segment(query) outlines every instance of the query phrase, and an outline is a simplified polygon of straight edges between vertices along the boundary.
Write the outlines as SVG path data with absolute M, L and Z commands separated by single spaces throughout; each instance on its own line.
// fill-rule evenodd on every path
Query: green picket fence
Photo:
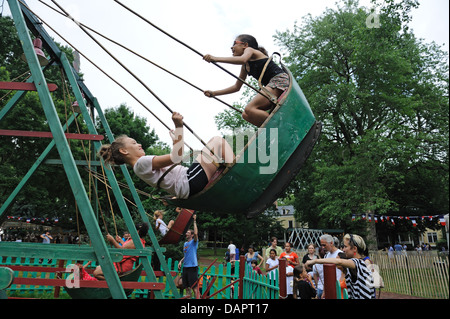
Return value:
M 234 268 L 230 262 L 225 265 L 206 267 L 199 267 L 199 277 L 204 273 L 203 278 L 200 282 L 200 294 L 205 297 L 215 299 L 238 299 L 239 277 L 239 261 L 236 261 Z M 245 275 L 243 279 L 243 298 L 246 299 L 256 298 L 261 299 L 278 298 L 278 280 L 270 281 L 266 276 L 258 275 L 250 270 L 245 263 Z M 45 267 L 59 267 L 59 261 L 55 259 L 51 260 L 47 259 L 33 258 L 2 257 L 0 261 L 0 266 L 22 266 Z M 18 285 L 14 284 L 7 290 L 9 296 L 33 296 L 38 297 L 44 294 L 51 296 L 55 291 L 56 287 L 47 286 Z M 56 278 L 56 274 L 51 272 L 21 271 L 14 271 L 14 277 L 52 279 Z M 148 291 L 136 289 L 132 294 L 132 298 L 150 298 Z M 168 258 L 167 263 L 170 271 L 178 273 L 178 262 Z M 166 298 L 173 298 L 173 293 L 167 284 L 162 294 Z M 166 283 L 167 278 L 164 276 L 157 279 L 158 282 Z M 77 261 L 66 260 L 63 266 L 64 267 Z M 140 282 L 145 282 L 147 278 L 141 275 Z M 61 290 L 61 294 L 64 295 L 64 290 Z
M 236 261 L 234 267 L 229 262 L 225 265 L 221 264 L 218 266 L 212 266 L 207 270 L 208 267 L 199 267 L 199 277 L 203 274 L 202 279 L 199 283 L 200 287 L 200 295 L 206 298 L 217 299 L 238 299 L 239 281 L 239 275 L 240 261 Z M 271 280 L 266 276 L 257 274 L 249 269 L 245 262 L 245 271 L 243 279 L 243 299 L 279 299 L 278 274 L 277 270 L 274 276 L 278 279 Z M 170 270 L 179 273 L 178 268 L 178 262 L 168 258 L 167 263 Z M 133 294 L 133 298 L 148 298 L 148 292 L 136 289 Z M 167 298 L 173 298 L 173 294 L 168 284 L 162 294 Z M 167 277 L 159 277 L 158 282 L 165 283 Z M 146 277 L 141 277 L 141 281 L 145 281 Z
M 40 258 L 32 258 L 28 257 L 24 258 L 14 257 L 0 257 L 0 266 L 20 266 L 43 267 L 47 267 L 52 268 L 59 267 L 58 260 L 54 259 Z M 54 294 L 55 288 L 56 287 L 50 286 L 22 285 L 13 283 L 7 290 L 9 295 L 18 296 L 37 296 L 45 294 L 49 295 Z M 29 278 L 55 279 L 57 275 L 53 272 L 20 271 L 14 271 L 14 277 Z M 77 262 L 69 260 L 64 263 L 64 266 Z M 95 263 L 94 261 L 92 266 L 95 267 Z
M 28 266 L 51 267 L 56 267 L 56 260 L 41 259 L 35 258 L 16 258 L 8 257 L 0 263 L 3 266 Z M 8 290 L 9 294 L 21 295 L 30 294 L 36 294 L 53 293 L 53 287 L 44 286 L 40 286 L 20 285 L 13 284 Z M 55 273 L 41 273 L 22 271 L 14 271 L 14 277 L 35 278 L 55 278 Z
M 203 274 L 203 279 L 200 283 L 200 293 L 204 298 L 219 299 L 238 299 L 239 295 L 239 276 L 240 262 L 236 261 L 234 268 L 230 262 L 225 265 L 206 267 L 199 267 L 199 277 Z M 244 261 L 244 274 L 242 280 L 242 299 L 280 299 L 279 276 L 278 270 L 275 270 L 272 277 L 256 274 Z M 64 298 L 65 292 L 61 288 L 61 294 L 55 294 L 57 287 L 46 286 L 18 285 L 14 284 L 8 290 L 8 296 L 30 296 L 39 297 L 45 294 L 49 297 L 54 296 L 58 299 L 58 295 Z M 34 258 L 25 258 L 5 257 L 0 260 L 0 265 L 5 266 L 15 266 L 54 267 L 66 267 L 76 261 L 66 261 L 62 264 L 57 260 L 53 260 Z M 56 278 L 56 274 L 51 272 L 15 271 L 15 277 L 52 279 Z M 150 298 L 149 292 L 145 290 L 135 289 L 131 298 Z M 179 274 L 178 269 L 178 262 L 168 258 L 167 263 L 170 271 Z M 162 295 L 166 298 L 173 298 L 173 293 L 168 285 L 166 285 Z M 336 285 L 338 299 L 341 299 L 341 294 L 339 282 Z M 164 276 L 158 278 L 158 282 L 165 283 L 167 278 Z M 145 283 L 145 276 L 141 276 L 140 281 Z M 344 290 L 344 299 L 348 298 L 346 290 Z

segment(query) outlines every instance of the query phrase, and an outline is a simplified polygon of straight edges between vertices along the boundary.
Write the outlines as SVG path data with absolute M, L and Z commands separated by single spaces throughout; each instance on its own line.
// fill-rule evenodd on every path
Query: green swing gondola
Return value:
M 112 298 L 111 294 L 110 289 L 106 288 L 83 288 L 85 287 L 78 288 L 72 288 L 64 287 L 69 296 L 73 299 L 110 299 Z M 142 271 L 144 266 L 141 263 L 133 269 L 125 273 L 119 275 L 120 281 L 129 282 L 137 282 L 141 276 Z M 125 289 L 125 296 L 130 296 L 134 289 Z
M 218 172 L 203 191 L 187 199 L 166 198 L 167 202 L 172 205 L 205 212 L 212 212 L 222 214 L 245 214 L 248 218 L 252 217 L 268 208 L 281 194 L 296 175 L 310 154 L 320 134 L 321 128 L 321 123 L 317 122 L 301 89 L 294 79 L 290 71 L 283 66 L 290 79 L 290 86 L 282 96 L 268 118 L 237 156 L 233 164 Z

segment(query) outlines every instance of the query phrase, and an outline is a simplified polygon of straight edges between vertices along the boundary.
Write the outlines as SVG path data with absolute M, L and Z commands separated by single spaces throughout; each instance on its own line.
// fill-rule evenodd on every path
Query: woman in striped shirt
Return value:
M 366 247 L 364 240 L 360 236 L 353 234 L 346 234 L 344 237 L 344 252 L 348 259 L 332 258 L 308 260 L 305 265 L 324 264 L 334 264 L 338 266 L 342 266 L 346 271 L 346 275 L 345 277 L 349 299 L 374 299 L 375 297 L 373 287 L 373 279 L 372 274 L 366 265 L 362 257 Z

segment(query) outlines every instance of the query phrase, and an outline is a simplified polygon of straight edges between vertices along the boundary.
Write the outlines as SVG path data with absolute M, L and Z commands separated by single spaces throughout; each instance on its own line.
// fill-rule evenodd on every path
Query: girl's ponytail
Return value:
M 258 50 L 261 51 L 264 55 L 268 56 L 268 52 L 267 51 L 264 47 L 260 46 L 259 48 L 258 46 Z

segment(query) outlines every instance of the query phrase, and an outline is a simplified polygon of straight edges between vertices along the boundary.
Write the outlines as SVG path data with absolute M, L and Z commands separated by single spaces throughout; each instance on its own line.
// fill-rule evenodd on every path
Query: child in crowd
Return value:
M 300 264 L 294 267 L 294 286 L 293 293 L 294 299 L 313 299 L 316 295 L 316 290 L 313 282 L 307 272 L 303 264 Z
M 260 268 L 259 266 L 258 268 L 258 264 L 256 260 L 252 260 L 254 261 L 251 261 L 252 270 L 256 272 L 257 274 L 261 275 L 263 274 Z
M 155 224 L 157 231 L 158 229 L 163 237 L 172 226 L 174 222 L 173 220 L 170 220 L 168 224 L 166 224 L 163 220 L 164 211 L 160 210 L 156 210 L 153 217 L 155 221 Z
M 267 276 L 269 276 L 270 279 L 276 279 L 272 277 L 274 277 L 275 269 L 277 269 L 279 265 L 278 257 L 277 257 L 275 249 L 271 249 L 270 252 L 268 260 L 266 261 L 265 268 Z

